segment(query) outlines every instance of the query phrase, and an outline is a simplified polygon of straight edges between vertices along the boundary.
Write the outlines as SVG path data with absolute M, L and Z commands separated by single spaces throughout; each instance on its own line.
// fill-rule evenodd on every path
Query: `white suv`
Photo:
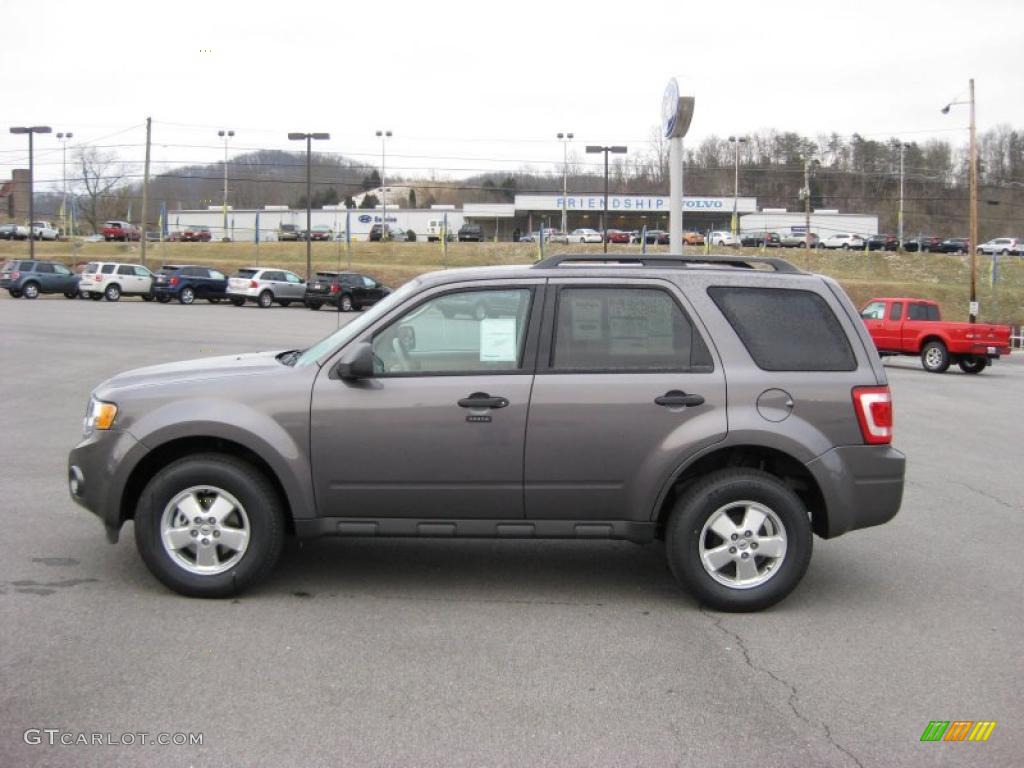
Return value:
M 83 270 L 79 284 L 79 292 L 83 297 L 99 300 L 104 297 L 109 301 L 116 302 L 123 296 L 139 296 L 145 301 L 152 301 L 151 291 L 153 276 L 149 269 L 139 264 L 106 262 L 89 262 Z
M 242 306 L 248 301 L 255 301 L 261 308 L 269 308 L 276 302 L 285 308 L 293 301 L 300 302 L 304 300 L 306 284 L 300 277 L 291 272 L 274 268 L 249 267 L 240 269 L 229 278 L 226 292 L 229 300 L 236 306 Z
M 1017 238 L 1000 237 L 981 244 L 977 247 L 977 252 L 981 254 L 991 255 L 995 254 L 1006 255 L 1013 254 L 1020 255 L 1024 249 L 1024 242 Z
M 842 249 L 846 250 L 853 249 L 864 249 L 865 245 L 865 240 L 859 235 L 851 233 L 836 233 L 823 240 L 820 247 L 828 249 Z

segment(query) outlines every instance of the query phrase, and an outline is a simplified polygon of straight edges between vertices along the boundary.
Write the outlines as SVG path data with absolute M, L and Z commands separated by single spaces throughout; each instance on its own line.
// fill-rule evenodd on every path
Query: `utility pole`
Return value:
M 740 144 L 748 141 L 747 137 L 737 136 L 729 136 L 728 141 L 735 144 L 735 165 L 734 188 L 734 200 L 731 224 L 731 229 L 733 235 L 738 234 L 738 185 L 739 163 Z
M 969 315 L 969 322 L 975 323 L 977 319 L 977 300 L 976 293 L 977 271 L 978 222 L 977 165 L 976 127 L 975 110 L 975 93 L 974 78 L 969 80 L 970 122 L 970 241 L 969 245 L 971 253 L 971 277 Z
M 288 140 L 304 140 L 306 144 L 306 238 L 306 277 L 307 283 L 311 278 L 312 271 L 311 266 L 311 149 L 311 140 L 330 140 L 330 134 L 325 132 L 306 133 L 302 132 L 288 132 Z
M 810 200 L 811 196 L 809 183 L 811 159 L 806 159 L 804 165 L 804 186 L 803 190 L 805 213 L 805 237 L 808 249 L 811 247 L 810 212 L 811 204 Z
M 146 135 L 144 177 L 142 190 L 141 223 L 141 262 L 144 267 L 146 262 L 147 230 L 146 232 L 147 220 L 148 188 L 150 168 L 151 146 L 151 117 L 147 117 L 146 122 Z
M 61 225 L 63 233 L 65 237 L 69 234 L 67 223 L 67 186 L 66 155 L 67 141 L 73 137 L 73 132 L 58 132 L 56 135 L 62 144 L 62 206 Z
M 563 188 L 562 207 L 561 232 L 567 232 L 567 204 L 566 200 L 567 196 L 567 148 L 568 142 L 574 138 L 574 133 L 570 132 L 566 133 L 558 132 L 556 137 L 563 142 Z
M 228 222 L 227 209 L 228 187 L 228 142 L 236 133 L 232 130 L 222 130 L 218 130 L 218 136 L 222 138 L 224 142 L 224 170 L 222 206 L 223 212 L 223 221 L 222 225 L 223 231 L 223 238 L 227 240 L 228 234 Z
M 602 219 L 602 230 L 603 252 L 607 254 L 607 223 L 609 191 L 608 158 L 609 153 L 623 154 L 627 152 L 627 147 L 619 145 L 609 146 L 593 145 L 589 145 L 585 148 L 587 153 L 604 153 L 604 205 Z
M 387 190 L 385 186 L 386 144 L 386 139 L 392 136 L 392 130 L 376 130 L 375 135 L 381 139 L 382 148 L 381 183 L 382 211 L 382 218 L 381 241 L 389 239 L 390 228 L 387 223 Z
M 30 258 L 34 259 L 36 234 L 34 227 L 34 161 L 33 157 L 34 147 L 34 133 L 52 133 L 51 126 L 16 126 L 9 129 L 11 134 L 28 134 L 29 140 L 29 193 L 28 197 L 29 211 L 28 235 Z
M 905 150 L 909 145 L 901 141 L 900 148 L 900 168 L 899 191 L 898 228 L 898 250 L 903 251 L 904 229 L 904 191 L 905 169 Z

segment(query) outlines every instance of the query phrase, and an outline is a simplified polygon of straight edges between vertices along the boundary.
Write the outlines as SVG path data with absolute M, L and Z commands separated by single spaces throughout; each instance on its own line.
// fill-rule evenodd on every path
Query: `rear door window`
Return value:
M 893 302 L 890 309 L 889 320 L 892 321 L 900 321 L 902 314 L 902 302 Z
M 53 267 L 56 274 L 65 275 L 70 275 L 72 274 L 71 270 L 62 265 L 56 264 Z
M 39 262 L 36 266 L 35 272 L 39 273 L 48 274 L 52 274 L 54 271 L 53 265 L 48 263 L 43 262 Z
M 122 275 L 134 275 L 135 273 L 134 267 L 130 265 L 120 265 L 117 269 L 117 274 Z
M 254 269 L 239 269 L 234 276 L 242 278 L 251 279 L 260 270 Z
M 116 266 L 115 264 L 103 264 L 100 271 L 104 274 L 113 274 L 115 270 Z
M 708 293 L 737 334 L 758 367 L 770 371 L 851 371 L 857 369 L 857 362 L 845 331 L 826 301 L 816 293 L 807 290 L 793 289 L 715 286 L 708 288 Z

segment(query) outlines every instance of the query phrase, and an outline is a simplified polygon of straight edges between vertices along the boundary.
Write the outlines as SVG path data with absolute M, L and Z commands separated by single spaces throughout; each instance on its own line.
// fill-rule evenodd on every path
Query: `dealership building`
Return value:
M 346 209 L 341 206 L 327 206 L 312 210 L 312 226 L 328 226 L 336 236 L 349 236 L 354 240 L 367 240 L 372 225 L 384 223 L 414 232 L 418 240 L 426 240 L 428 232 L 437 232 L 445 221 L 449 231 L 457 231 L 465 222 L 483 226 L 485 239 L 511 240 L 516 232 L 525 233 L 544 227 L 560 228 L 563 209 L 566 213 L 569 231 L 578 228 L 602 229 L 604 195 L 597 193 L 562 196 L 558 194 L 517 194 L 511 203 L 466 203 L 460 208 L 453 206 L 433 206 L 427 209 L 394 208 Z M 209 226 L 213 239 L 218 240 L 226 236 L 235 241 L 274 241 L 282 223 L 305 229 L 307 211 L 283 206 L 267 206 L 261 209 L 227 209 L 227 232 L 224 228 L 224 210 L 220 205 L 204 208 L 168 211 L 165 224 L 168 234 L 195 226 Z M 683 229 L 705 232 L 715 229 L 729 229 L 734 208 L 739 216 L 741 231 L 769 229 L 784 232 L 804 230 L 803 213 L 787 213 L 779 209 L 758 210 L 755 197 L 719 197 L 685 196 L 683 206 Z M 654 195 L 617 195 L 608 196 L 608 228 L 629 230 L 650 229 L 668 230 L 669 225 L 669 197 Z M 822 211 L 811 215 L 811 229 L 825 237 L 835 231 L 849 231 L 865 234 L 877 234 L 877 217 L 872 215 L 840 214 L 836 211 Z

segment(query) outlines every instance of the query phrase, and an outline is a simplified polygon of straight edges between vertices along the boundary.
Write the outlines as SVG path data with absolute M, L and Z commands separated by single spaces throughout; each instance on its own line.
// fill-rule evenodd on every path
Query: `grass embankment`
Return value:
M 874 296 L 913 296 L 936 300 L 943 306 L 947 319 L 966 320 L 969 291 L 970 257 L 950 255 L 804 251 L 794 250 L 768 251 L 766 255 L 780 255 L 806 270 L 826 274 L 838 280 L 858 306 Z M 531 263 L 538 255 L 536 244 L 496 243 L 450 243 L 445 257 L 440 243 L 378 243 L 356 242 L 349 251 L 343 243 L 312 243 L 313 269 L 351 268 L 371 274 L 394 287 L 421 273 L 445 268 L 498 264 Z M 267 243 L 257 247 L 251 243 L 178 243 L 148 243 L 147 261 L 151 267 L 177 263 L 207 264 L 228 272 L 247 265 L 278 266 L 303 274 L 305 270 L 305 243 Z M 979 256 L 977 285 L 982 320 L 1024 326 L 1024 258 L 1002 257 L 995 289 L 990 282 L 991 258 Z M 138 243 L 37 242 L 36 257 L 56 260 L 74 266 L 96 259 L 139 261 L 141 248 Z M 27 257 L 28 243 L 0 241 L 0 258 Z M 601 246 L 570 246 L 574 252 L 599 253 Z M 639 246 L 614 246 L 614 252 L 639 252 Z M 569 246 L 548 246 L 548 253 L 565 251 Z M 741 249 L 745 255 L 762 255 L 757 249 Z M 649 251 L 667 250 L 663 246 Z

